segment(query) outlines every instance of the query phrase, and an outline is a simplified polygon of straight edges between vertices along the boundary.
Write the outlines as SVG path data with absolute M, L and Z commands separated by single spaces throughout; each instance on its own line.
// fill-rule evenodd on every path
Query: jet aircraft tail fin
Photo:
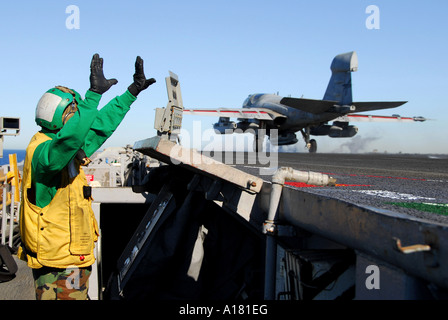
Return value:
M 356 52 L 352 51 L 347 53 L 337 55 L 333 60 L 330 68 L 332 73 L 327 89 L 323 98 L 323 100 L 337 101 L 341 105 L 350 105 L 352 102 L 352 95 L 351 72 L 357 71 L 358 65 L 358 60 Z

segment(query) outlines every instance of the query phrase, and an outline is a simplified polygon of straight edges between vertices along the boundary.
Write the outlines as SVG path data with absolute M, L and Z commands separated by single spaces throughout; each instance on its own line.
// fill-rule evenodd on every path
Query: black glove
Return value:
M 91 163 L 91 159 L 87 157 L 85 151 L 81 149 L 79 149 L 75 157 L 80 163 L 83 166 L 87 166 Z
M 98 54 L 94 54 L 91 63 L 90 86 L 89 90 L 97 93 L 102 94 L 109 90 L 111 86 L 116 84 L 119 82 L 115 79 L 111 79 L 107 80 L 103 73 L 103 58 L 100 58 Z
M 146 89 L 152 84 L 156 82 L 155 78 L 146 79 L 145 74 L 144 76 L 143 59 L 139 56 L 137 56 L 135 64 L 135 73 L 133 77 L 134 78 L 134 82 L 128 87 L 129 92 L 134 96 L 137 97 L 138 94 L 142 91 Z

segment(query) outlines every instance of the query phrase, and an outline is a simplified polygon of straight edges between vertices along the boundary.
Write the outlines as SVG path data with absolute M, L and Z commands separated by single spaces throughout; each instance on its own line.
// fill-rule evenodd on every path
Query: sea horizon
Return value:
M 4 165 L 9 164 L 9 154 L 17 154 L 17 162 L 19 163 L 24 160 L 26 151 L 25 149 L 4 149 L 3 152 L 3 158 L 0 158 L 0 165 Z

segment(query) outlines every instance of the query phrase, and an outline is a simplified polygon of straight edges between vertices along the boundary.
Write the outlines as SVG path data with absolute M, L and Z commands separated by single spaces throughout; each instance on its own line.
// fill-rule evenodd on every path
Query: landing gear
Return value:
M 257 153 L 260 151 L 262 151 L 262 146 L 263 140 L 261 139 L 260 138 L 258 134 L 257 133 L 254 137 L 253 147 L 253 151 Z
M 316 153 L 317 149 L 317 144 L 316 140 L 312 139 L 309 142 L 309 148 L 307 143 L 307 146 L 310 153 Z
M 316 140 L 312 139 L 310 141 L 310 129 L 311 128 L 307 127 L 303 129 L 302 128 L 301 132 L 306 144 L 306 147 L 310 153 L 316 153 L 317 151 L 317 144 Z
M 254 140 L 253 147 L 253 151 L 257 153 L 259 152 L 263 152 L 263 147 L 264 139 L 266 135 L 266 126 L 264 122 L 262 120 L 259 125 L 259 128 L 255 130 Z

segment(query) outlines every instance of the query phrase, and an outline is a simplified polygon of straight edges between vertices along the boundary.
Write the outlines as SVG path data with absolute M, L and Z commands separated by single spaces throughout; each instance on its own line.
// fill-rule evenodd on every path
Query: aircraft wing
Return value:
M 337 101 L 321 100 L 306 99 L 302 98 L 296 98 L 286 97 L 281 99 L 280 103 L 292 108 L 296 109 L 315 114 L 320 114 L 325 112 L 329 110 L 333 107 L 339 103 Z
M 188 115 L 205 116 L 223 117 L 232 118 L 251 119 L 268 120 L 272 120 L 278 117 L 285 117 L 278 113 L 268 109 L 258 108 L 234 108 L 236 109 L 228 108 L 220 108 L 218 109 L 184 109 L 183 113 Z
M 417 117 L 402 117 L 398 115 L 389 116 L 371 115 L 349 114 L 337 118 L 333 121 L 346 122 L 423 122 L 429 120 L 421 116 Z
M 280 102 L 280 103 L 292 108 L 298 109 L 307 112 L 315 114 L 320 114 L 326 112 L 332 112 L 332 109 L 339 104 L 337 101 L 323 100 L 316 100 L 310 99 L 298 98 L 284 97 Z M 356 107 L 355 112 L 361 112 L 391 108 L 395 108 L 400 106 L 406 103 L 406 101 L 400 101 L 386 102 L 382 101 L 380 102 L 353 102 L 352 105 Z
M 361 112 L 377 110 L 383 109 L 394 108 L 398 107 L 408 102 L 406 101 L 400 101 L 386 102 L 382 101 L 380 102 L 355 102 L 351 103 L 356 107 L 356 112 Z

